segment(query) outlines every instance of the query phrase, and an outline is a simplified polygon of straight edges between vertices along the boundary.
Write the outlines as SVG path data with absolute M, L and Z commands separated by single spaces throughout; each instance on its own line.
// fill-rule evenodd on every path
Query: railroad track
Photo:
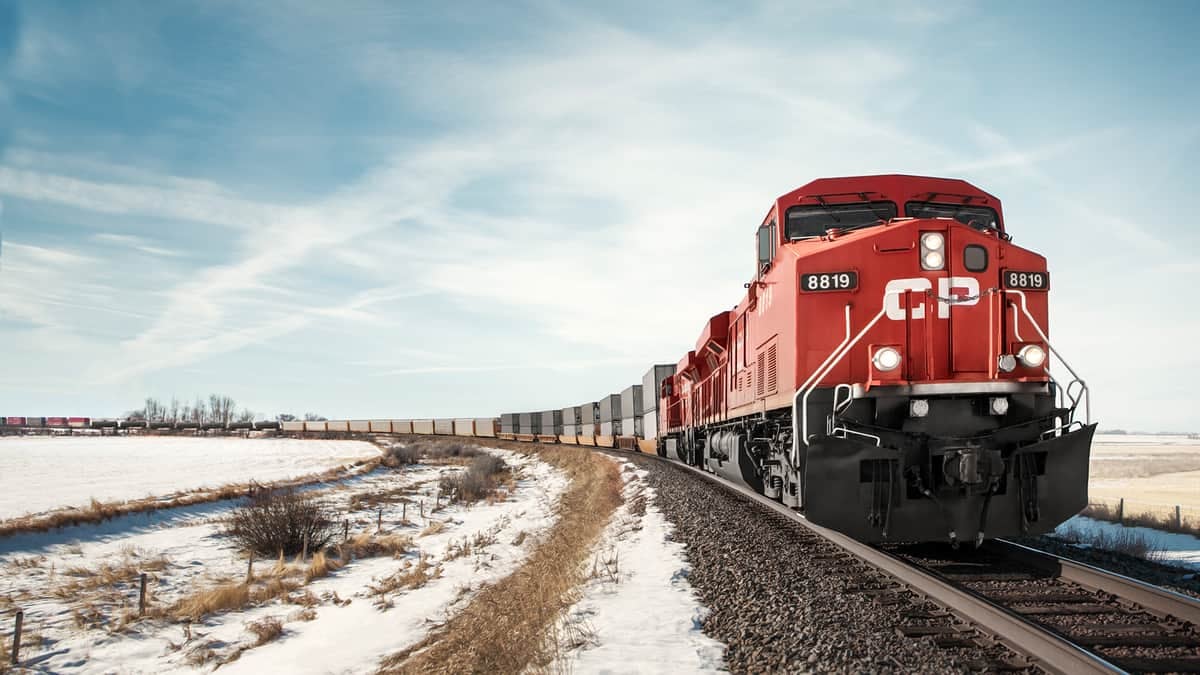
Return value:
M 839 549 L 837 554 L 825 555 L 831 567 L 864 566 L 882 575 L 864 575 L 866 580 L 852 591 L 884 605 L 907 605 L 906 597 L 919 596 L 945 608 L 945 612 L 907 612 L 901 632 L 909 638 L 931 638 L 937 645 L 951 648 L 969 644 L 1000 644 L 1022 658 L 973 664 L 976 668 L 992 670 L 1039 670 L 1056 673 L 1169 672 L 1200 672 L 1200 600 L 1007 541 L 990 541 L 978 551 L 953 551 L 945 546 L 869 546 L 840 533 L 812 524 L 794 511 L 755 492 L 699 469 L 645 454 L 612 451 L 617 456 L 653 459 L 700 476 L 812 531 Z

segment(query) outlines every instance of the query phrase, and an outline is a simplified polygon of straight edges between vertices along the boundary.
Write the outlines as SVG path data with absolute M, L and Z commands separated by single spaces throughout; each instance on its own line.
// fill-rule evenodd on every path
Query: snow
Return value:
M 653 503 L 654 491 L 644 483 L 645 472 L 626 462 L 621 466 L 626 480 L 625 500 L 605 532 L 592 562 L 593 578 L 585 587 L 582 599 L 568 611 L 565 634 L 588 637 L 583 646 L 569 651 L 562 660 L 563 669 L 584 673 L 642 673 L 723 672 L 723 644 L 703 634 L 700 624 L 707 610 L 700 603 L 687 579 L 690 567 L 686 559 L 684 545 L 671 539 L 672 526 Z M 645 513 L 639 516 L 632 507 L 641 495 L 645 500 Z
M 313 474 L 380 454 L 374 445 L 360 441 L 273 439 L 149 437 L 91 437 L 14 437 L 0 439 L 0 520 L 62 507 L 87 505 L 92 498 L 106 502 L 251 481 L 266 482 Z
M 1131 535 L 1144 538 L 1155 553 L 1150 557 L 1154 560 L 1177 566 L 1200 571 L 1200 538 L 1188 534 L 1174 533 L 1138 526 L 1125 526 L 1115 523 L 1098 520 L 1082 516 L 1076 516 L 1056 528 L 1056 535 L 1062 536 L 1068 533 L 1079 533 L 1085 540 L 1100 536 L 1112 537 L 1120 535 Z
M 415 466 L 402 471 L 380 470 L 313 489 L 312 493 L 349 520 L 352 532 L 375 532 L 381 507 L 384 532 L 411 536 L 414 548 L 401 558 L 382 557 L 353 560 L 348 566 L 301 588 L 320 598 L 313 621 L 298 618 L 299 605 L 276 601 L 252 609 L 217 614 L 188 627 L 163 620 L 137 622 L 125 632 L 114 631 L 114 619 L 123 608 L 137 607 L 134 574 L 127 584 L 67 596 L 60 591 L 73 578 L 71 568 L 131 561 L 134 566 L 163 555 L 169 562 L 166 569 L 151 575 L 152 606 L 167 607 L 191 592 L 244 578 L 247 562 L 220 531 L 219 518 L 235 505 L 229 502 L 205 505 L 198 511 L 179 509 L 163 512 L 147 522 L 129 521 L 125 530 L 102 530 L 112 524 L 74 528 L 84 535 L 78 542 L 61 543 L 55 534 L 41 535 L 53 543 L 38 542 L 38 535 L 25 535 L 26 548 L 0 554 L 0 621 L 12 621 L 5 604 L 26 610 L 26 629 L 45 638 L 23 650 L 23 656 L 42 670 L 65 673 L 129 673 L 196 672 L 195 657 L 210 652 L 223 660 L 244 649 L 239 659 L 220 667 L 220 672 L 275 673 L 374 673 L 382 657 L 420 641 L 434 625 L 467 604 L 481 587 L 511 573 L 556 520 L 556 505 L 569 480 L 560 472 L 537 459 L 493 449 L 520 473 L 514 492 L 503 500 L 433 509 L 439 478 L 461 467 Z M 368 586 L 411 564 L 420 557 L 441 567 L 441 575 L 418 588 L 398 591 L 389 597 L 391 608 L 381 609 L 368 592 Z M 284 633 L 275 641 L 255 648 L 246 624 L 266 616 L 284 621 Z M 105 629 L 80 629 L 71 616 L 90 602 L 98 604 L 108 619 Z M 354 497 L 405 489 L 408 508 L 395 501 L 349 509 Z M 482 534 L 488 542 L 469 555 L 447 560 L 450 545 Z M 422 537 L 422 531 L 435 520 L 446 523 L 443 532 Z M 275 564 L 264 560 L 256 564 L 259 575 Z M 201 669 L 212 670 L 218 662 L 210 661 Z M 89 529 L 104 531 L 88 537 Z

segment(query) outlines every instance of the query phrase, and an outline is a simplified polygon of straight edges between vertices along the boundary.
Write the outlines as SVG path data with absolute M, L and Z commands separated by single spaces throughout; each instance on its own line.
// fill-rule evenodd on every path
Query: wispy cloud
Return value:
M 145 239 L 136 236 L 111 233 L 99 233 L 92 236 L 93 241 L 125 247 L 134 250 L 150 255 L 166 257 L 180 257 L 185 254 L 178 251 L 151 245 Z

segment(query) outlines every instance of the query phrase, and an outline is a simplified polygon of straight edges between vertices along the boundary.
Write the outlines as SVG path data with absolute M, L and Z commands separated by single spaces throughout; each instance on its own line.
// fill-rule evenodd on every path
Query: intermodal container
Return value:
M 519 424 L 519 413 L 503 413 L 500 418 L 500 429 L 501 433 L 510 434 L 514 434 L 518 432 Z
M 630 419 L 643 412 L 643 390 L 642 385 L 638 384 L 626 388 L 621 394 L 620 418 L 623 420 Z
M 392 433 L 391 420 L 371 420 L 369 423 L 369 431 L 375 433 Z
M 287 432 L 303 432 L 305 429 L 305 422 L 297 420 L 295 421 L 285 421 L 281 423 L 282 431 Z
M 614 421 L 620 419 L 621 399 L 620 394 L 613 394 L 603 398 L 598 402 L 599 406 L 599 420 L 601 423 Z
M 334 432 L 350 432 L 350 420 L 331 420 L 326 423 L 327 431 Z
M 459 436 L 474 436 L 474 420 L 470 418 L 453 419 L 453 434 Z
M 413 428 L 412 433 L 422 435 L 434 435 L 434 420 L 430 419 L 423 419 L 421 420 L 412 420 L 412 426 Z
M 545 435 L 558 435 L 562 434 L 563 422 L 563 414 L 561 410 L 554 410 L 550 411 L 544 411 L 540 413 L 541 433 Z
M 626 418 L 622 420 L 622 433 L 619 435 L 643 438 L 642 417 L 639 416 Z
M 393 419 L 391 422 L 393 433 L 398 434 L 412 434 L 412 421 L 405 419 Z
M 659 395 L 662 381 L 674 374 L 676 366 L 672 364 L 653 365 L 648 372 L 644 375 L 642 384 L 643 394 L 643 407 L 639 412 L 647 412 L 653 410 L 657 410 L 659 402 Z
M 651 411 L 644 414 L 642 418 L 642 426 L 643 434 L 642 438 L 649 439 L 653 439 L 657 437 L 657 411 Z
M 497 422 L 497 418 L 476 418 L 474 421 L 474 435 L 478 437 L 495 437 L 496 433 Z

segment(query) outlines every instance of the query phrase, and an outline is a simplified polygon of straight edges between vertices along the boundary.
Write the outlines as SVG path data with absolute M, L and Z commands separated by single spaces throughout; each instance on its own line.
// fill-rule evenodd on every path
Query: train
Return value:
M 675 361 L 650 365 L 641 382 L 593 401 L 550 410 L 505 413 L 485 418 L 294 421 L 270 424 L 284 434 L 425 434 L 620 448 L 665 457 L 739 482 L 802 513 L 808 520 L 867 542 L 982 542 L 988 538 L 1047 533 L 1087 506 L 1088 465 L 1094 432 L 1088 386 L 1049 340 L 1050 277 L 1045 256 L 1013 244 L 998 198 L 961 179 L 891 174 L 817 179 L 775 199 L 754 231 L 754 267 L 738 305 L 708 318 L 692 348 Z M 1063 372 L 1051 373 L 1052 357 Z
M 0 432 L 24 433 L 41 431 L 114 430 L 148 429 L 164 431 L 181 431 L 190 430 L 213 431 L 255 430 L 262 431 L 279 429 L 281 423 L 277 421 L 232 422 L 228 423 L 156 420 L 74 417 L 0 416 Z

